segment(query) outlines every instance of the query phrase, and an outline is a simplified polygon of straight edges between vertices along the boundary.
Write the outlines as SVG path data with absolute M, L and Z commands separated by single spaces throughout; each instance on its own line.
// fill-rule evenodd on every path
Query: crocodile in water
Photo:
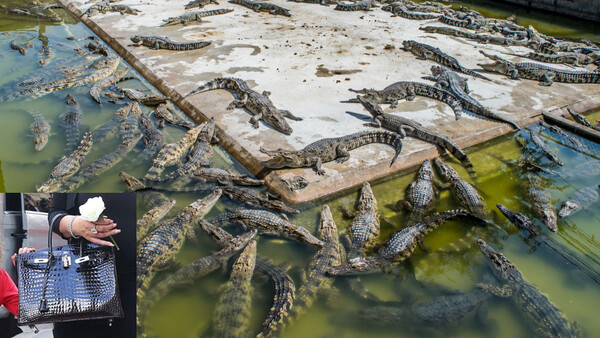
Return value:
M 271 199 L 260 196 L 256 191 L 250 189 L 228 185 L 221 187 L 223 194 L 230 199 L 234 199 L 250 206 L 259 208 L 263 208 L 278 212 L 297 214 L 301 212 L 294 208 L 288 206 L 283 202 L 276 199 Z
M 144 94 L 136 89 L 126 88 L 121 88 L 117 86 L 112 87 L 124 95 L 118 97 L 121 98 L 126 97 L 132 101 L 138 102 L 147 105 L 151 106 L 156 105 L 163 103 L 167 101 L 166 97 L 162 95 L 148 94 Z
M 48 141 L 50 133 L 51 128 L 49 123 L 38 113 L 33 111 L 28 111 L 32 116 L 34 120 L 30 125 L 30 129 L 32 132 L 34 140 L 34 147 L 36 151 L 41 151 L 46 145 Z
M 575 191 L 573 195 L 566 201 L 562 203 L 561 207 L 558 212 L 559 217 L 563 218 L 571 215 L 577 212 L 582 209 L 586 209 L 595 203 L 600 199 L 600 190 L 596 187 L 592 187 L 588 186 Z
M 541 219 L 548 229 L 554 232 L 558 231 L 557 224 L 557 217 L 553 206 L 552 206 L 550 193 L 545 189 L 539 176 L 535 175 L 528 175 L 527 179 L 529 180 L 528 194 L 532 201 L 532 209 Z
M 582 114 L 576 113 L 569 107 L 567 107 L 567 110 L 574 120 L 576 122 L 580 124 L 591 128 L 595 130 L 600 131 L 600 126 L 595 126 L 590 123 Z
M 532 131 L 534 130 L 530 130 L 530 139 L 534 146 L 541 151 L 544 156 L 553 162 L 561 166 L 565 165 L 564 164 L 558 157 L 556 154 L 548 150 L 546 145 L 545 143 L 538 134 L 539 133 Z
M 228 169 L 223 169 L 211 167 L 209 168 L 200 168 L 193 173 L 193 175 L 201 179 L 205 179 L 217 181 L 220 185 L 227 185 L 233 183 L 238 185 L 251 186 L 260 186 L 264 185 L 264 180 L 260 180 L 252 178 L 247 175 L 243 175 L 237 174 Z
M 258 121 L 261 120 L 278 131 L 288 135 L 293 131 L 285 119 L 286 117 L 299 122 L 303 119 L 293 115 L 289 111 L 276 108 L 269 98 L 270 92 L 265 91 L 261 94 L 249 88 L 245 81 L 237 78 L 216 78 L 184 96 L 186 98 L 197 93 L 219 89 L 227 89 L 233 91 L 237 95 L 238 99 L 233 101 L 228 105 L 227 109 L 232 109 L 235 107 L 244 107 L 254 115 L 249 121 L 255 129 L 259 127 Z
M 125 141 L 131 138 L 136 137 L 140 133 L 139 122 L 141 114 L 141 108 L 137 102 L 130 102 L 126 104 L 131 107 L 129 109 L 129 114 L 121 123 L 119 127 L 119 132 L 123 141 Z
M 65 113 L 60 116 L 61 121 L 65 129 L 66 139 L 66 152 L 68 153 L 72 151 L 76 146 L 79 139 L 79 129 L 80 123 L 82 116 L 80 112 L 78 103 L 71 94 L 67 94 L 66 99 L 66 103 L 67 105 Z
M 142 239 L 145 237 L 148 232 L 154 229 L 154 228 L 174 206 L 177 200 L 172 200 L 163 204 L 153 208 L 146 212 L 141 218 L 137 220 L 136 225 L 136 236 L 137 242 L 141 243 Z
M 357 256 L 363 256 L 368 251 L 372 250 L 376 244 L 378 240 L 380 232 L 380 218 L 376 199 L 369 183 L 364 181 L 361 189 L 357 207 L 357 212 L 348 229 L 348 235 L 350 243 L 347 255 L 351 258 Z
M 135 161 L 136 165 L 140 163 L 144 163 L 148 161 L 164 146 L 165 138 L 161 131 L 158 130 L 148 116 L 144 115 L 141 115 L 140 120 L 141 127 L 144 134 L 143 143 L 145 147 L 143 151 L 140 153 Z
M 113 74 L 113 75 L 109 76 L 102 80 L 94 84 L 90 90 L 90 94 L 96 103 L 101 103 L 100 96 L 100 92 L 106 87 L 111 85 L 116 82 L 120 79 L 127 73 L 129 69 L 128 67 L 124 67 Z
M 273 157 L 260 163 L 267 168 L 278 169 L 288 167 L 292 168 L 311 167 L 321 176 L 325 173 L 321 164 L 335 160 L 339 163 L 343 163 L 349 159 L 350 155 L 349 151 L 368 144 L 377 143 L 387 144 L 391 146 L 395 149 L 395 154 L 391 161 L 390 166 L 394 163 L 401 151 L 402 147 L 402 136 L 398 134 L 384 131 L 378 131 L 374 132 L 366 131 L 335 138 L 327 138 L 316 141 L 297 151 L 293 151 L 280 149 L 272 151 L 261 148 L 261 152 Z
M 135 35 L 129 39 L 134 43 L 128 46 L 139 46 L 143 45 L 152 49 L 180 50 L 193 50 L 202 48 L 207 46 L 211 44 L 211 41 L 183 42 L 176 42 L 171 40 L 167 37 L 155 36 L 147 36 Z
M 160 103 L 152 113 L 157 120 L 159 120 L 158 128 L 164 128 L 164 124 L 166 123 L 182 127 L 188 130 L 194 128 L 196 124 L 187 121 L 179 117 L 174 115 L 169 107 L 166 103 Z
M 137 192 L 138 198 L 142 197 L 141 198 L 143 205 L 149 208 L 154 208 L 169 202 L 170 200 L 163 193 L 149 189 L 140 181 L 134 177 L 124 172 L 120 172 L 119 176 L 126 185 L 129 192 Z
M 181 158 L 194 143 L 202 130 L 207 123 L 196 126 L 195 128 L 191 129 L 177 142 L 165 145 L 159 152 L 153 162 L 146 175 L 146 178 L 152 179 L 156 178 L 161 174 L 165 167 L 179 163 Z
M 21 41 L 25 38 L 21 37 L 11 41 L 10 43 L 10 47 L 14 50 L 15 50 L 19 51 L 22 55 L 26 55 L 28 50 L 29 49 L 33 48 L 33 45 L 29 42 L 21 43 Z
M 530 322 L 535 328 L 536 335 L 546 337 L 573 337 L 581 335 L 575 325 L 568 322 L 563 313 L 551 303 L 549 299 L 544 295 L 534 286 L 525 280 L 519 270 L 502 254 L 494 250 L 484 241 L 479 239 L 478 244 L 489 265 L 497 278 L 504 285 L 501 287 L 489 284 L 480 284 L 477 286 L 497 296 L 504 297 L 511 297 L 530 320 Z
M 165 26 L 181 24 L 186 27 L 190 22 L 202 22 L 202 17 L 218 15 L 229 13 L 233 11 L 233 9 L 217 9 L 215 10 L 211 10 L 196 12 L 185 13 L 185 14 L 175 17 L 171 17 L 162 21 L 166 22 L 160 26 Z
M 405 195 L 407 199 L 398 201 L 397 205 L 401 206 L 410 211 L 406 224 L 411 225 L 421 220 L 424 214 L 432 205 L 435 196 L 433 184 L 434 175 L 432 166 L 430 160 L 426 159 L 422 164 L 417 173 L 417 179 L 409 184 Z

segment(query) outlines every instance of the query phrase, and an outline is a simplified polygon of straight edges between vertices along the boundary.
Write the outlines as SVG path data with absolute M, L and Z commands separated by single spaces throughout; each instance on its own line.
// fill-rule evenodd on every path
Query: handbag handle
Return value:
M 52 238 L 52 229 L 51 224 L 48 233 L 48 250 L 49 256 L 48 258 L 49 260 L 54 257 L 53 251 Z M 83 254 L 83 244 L 84 240 L 82 238 L 80 241 L 79 239 L 80 249 L 80 256 L 84 255 Z

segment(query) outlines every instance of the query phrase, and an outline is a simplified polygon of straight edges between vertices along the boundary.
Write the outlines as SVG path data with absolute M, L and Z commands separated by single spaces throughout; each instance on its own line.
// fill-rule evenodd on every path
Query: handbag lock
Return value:
M 69 255 L 65 254 L 62 258 L 63 267 L 66 269 L 67 267 L 68 269 L 71 264 L 71 257 Z

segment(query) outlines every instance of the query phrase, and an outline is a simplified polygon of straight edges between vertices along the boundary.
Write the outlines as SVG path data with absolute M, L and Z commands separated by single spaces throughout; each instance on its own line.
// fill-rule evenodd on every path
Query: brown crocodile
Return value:
M 398 133 L 404 137 L 407 135 L 435 145 L 442 154 L 448 151 L 466 167 L 471 167 L 472 165 L 467 156 L 457 144 L 448 138 L 436 132 L 425 128 L 419 123 L 403 117 L 391 114 L 384 113 L 382 108 L 378 104 L 357 95 L 358 100 L 371 115 L 374 121 L 365 125 L 379 128 L 381 127 Z
M 174 218 L 163 223 L 146 237 L 139 245 L 136 261 L 137 267 L 137 273 L 136 280 L 138 299 L 143 295 L 143 289 L 148 286 L 154 272 L 168 267 L 175 262 L 175 255 L 181 247 L 185 238 L 194 226 L 205 214 L 209 212 L 218 200 L 222 193 L 222 190 L 217 189 L 207 196 L 194 202 L 186 207 Z
M 194 128 L 196 124 L 187 121 L 173 114 L 167 103 L 160 103 L 152 113 L 157 120 L 159 120 L 158 128 L 164 128 L 164 124 L 166 123 L 182 127 L 188 130 Z
M 131 102 L 126 104 L 131 107 L 129 108 L 130 114 L 122 121 L 119 127 L 119 134 L 124 142 L 130 138 L 137 137 L 138 134 L 140 134 L 139 122 L 141 114 L 141 108 L 137 102 Z
M 403 40 L 403 50 L 411 52 L 419 58 L 424 60 L 428 60 L 430 59 L 445 66 L 463 73 L 469 75 L 490 81 L 489 79 L 475 72 L 465 68 L 459 63 L 457 59 L 441 51 L 439 48 L 412 40 Z
M 545 86 L 550 86 L 554 81 L 566 83 L 600 83 L 600 72 L 575 71 L 559 69 L 536 63 L 528 62 L 522 62 L 514 63 L 494 55 L 489 54 L 483 51 L 479 51 L 485 56 L 493 60 L 493 64 L 477 64 L 485 70 L 505 75 L 512 79 L 519 80 L 522 78 L 540 81 L 538 85 Z
M 137 220 L 136 225 L 136 236 L 137 242 L 141 243 L 142 239 L 145 237 L 148 232 L 153 230 L 156 225 L 165 217 L 168 212 L 172 209 L 176 202 L 177 201 L 173 199 L 173 200 L 153 208 L 148 211 Z
M 283 182 L 290 190 L 291 191 L 301 190 L 308 186 L 309 183 L 304 177 L 296 175 L 288 179 L 283 180 Z
M 255 129 L 259 127 L 258 121 L 261 120 L 266 124 L 278 131 L 288 135 L 293 131 L 285 119 L 286 118 L 301 122 L 302 118 L 294 116 L 290 111 L 277 109 L 269 98 L 270 92 L 264 91 L 262 94 L 250 89 L 244 80 L 236 78 L 217 78 L 199 87 L 195 90 L 185 95 L 186 98 L 192 95 L 202 92 L 219 89 L 225 89 L 233 91 L 237 95 L 238 99 L 233 101 L 228 105 L 227 109 L 232 109 L 235 107 L 244 107 L 254 115 L 249 121 Z
M 313 235 L 306 229 L 300 226 L 296 226 L 287 220 L 273 213 L 262 210 L 241 209 L 231 212 L 225 213 L 210 220 L 209 222 L 214 224 L 219 223 L 233 222 L 245 230 L 248 228 L 254 228 L 258 229 L 260 234 L 271 236 L 282 237 L 293 239 L 321 247 L 325 244 Z
M 568 112 L 574 120 L 576 122 L 580 124 L 598 131 L 600 131 L 600 126 L 595 126 L 590 123 L 582 114 L 576 113 L 569 107 L 566 108 Z
M 111 119 L 102 125 L 99 126 L 93 130 L 94 141 L 99 144 L 110 135 L 114 133 L 117 129 L 127 117 L 130 113 L 131 107 L 130 105 L 126 105 L 116 110 Z
M 46 145 L 48 141 L 50 133 L 51 128 L 49 123 L 38 113 L 33 111 L 28 111 L 32 116 L 34 120 L 30 125 L 30 129 L 32 132 L 34 140 L 35 148 L 36 151 L 41 151 Z
M 256 12 L 267 12 L 273 15 L 282 15 L 287 17 L 291 16 L 288 9 L 279 6 L 272 3 L 264 2 L 258 2 L 250 0 L 230 0 L 227 2 L 238 4 L 249 8 Z
M 20 42 L 25 38 L 21 37 L 11 41 L 10 44 L 11 49 L 19 51 L 22 55 L 26 55 L 28 50 L 29 49 L 33 48 L 33 45 L 29 42 L 28 41 L 24 43 Z
M 384 131 L 376 131 L 374 132 L 366 131 L 335 138 L 325 138 L 312 143 L 300 150 L 295 151 L 279 149 L 272 151 L 261 148 L 260 151 L 272 157 L 272 158 L 260 164 L 268 168 L 277 169 L 288 167 L 292 168 L 307 167 L 312 167 L 319 175 L 323 175 L 325 172 L 322 167 L 322 163 L 324 163 L 335 160 L 339 163 L 343 163 L 349 159 L 350 155 L 349 151 L 368 144 L 377 143 L 387 144 L 391 146 L 395 149 L 395 154 L 391 161 L 390 166 L 394 163 L 401 151 L 402 147 L 402 136 L 397 134 Z
M 167 37 L 155 36 L 149 36 L 135 35 L 129 39 L 134 43 L 128 46 L 144 46 L 148 47 L 152 49 L 180 50 L 193 50 L 203 48 L 211 44 L 211 41 L 182 42 L 176 42 L 171 40 Z
M 489 284 L 479 284 L 478 287 L 495 295 L 502 297 L 511 297 L 524 313 L 535 328 L 536 335 L 546 337 L 576 337 L 581 335 L 576 325 L 569 322 L 561 311 L 544 295 L 534 286 L 525 280 L 520 272 L 513 263 L 508 260 L 503 254 L 498 252 L 493 249 L 484 241 L 479 239 L 478 244 L 482 253 L 486 258 L 488 264 L 499 282 L 503 283 L 502 287 Z
M 348 89 L 351 91 L 360 94 L 364 94 L 363 97 L 376 103 L 381 104 L 389 103 L 391 108 L 395 108 L 399 100 L 404 99 L 411 101 L 418 95 L 434 99 L 440 101 L 449 105 L 453 110 L 457 120 L 461 117 L 463 108 L 459 100 L 451 93 L 445 90 L 434 87 L 423 83 L 404 81 L 399 81 L 388 86 L 381 90 L 369 89 L 365 88 L 361 90 Z M 350 99 L 349 102 L 360 102 L 356 99 Z
M 202 130 L 206 126 L 206 122 L 188 131 L 178 142 L 165 145 L 158 153 L 147 173 L 145 178 L 157 178 L 164 169 L 165 167 L 179 163 L 181 158 L 194 143 Z
M 193 175 L 201 179 L 205 179 L 217 181 L 220 185 L 227 185 L 233 183 L 238 185 L 251 186 L 260 186 L 264 185 L 264 180 L 260 180 L 252 178 L 247 175 L 236 174 L 229 169 L 223 169 L 211 167 L 209 168 L 200 168 L 193 173 Z
M 245 204 L 255 207 L 268 209 L 277 212 L 296 214 L 300 213 L 299 210 L 286 205 L 285 203 L 276 199 L 271 199 L 260 196 L 256 191 L 250 189 L 229 185 L 221 187 L 223 194 L 230 199 L 234 199 Z
M 111 85 L 116 82 L 123 77 L 127 73 L 129 69 L 128 67 L 125 67 L 116 71 L 113 75 L 109 76 L 102 80 L 94 84 L 90 90 L 90 94 L 95 101 L 100 104 L 101 103 L 100 96 L 100 92 L 106 87 Z
M 417 179 L 409 184 L 406 191 L 406 199 L 397 202 L 397 206 L 400 206 L 410 211 L 406 224 L 411 225 L 421 220 L 424 214 L 432 205 L 435 196 L 433 184 L 434 175 L 430 160 L 426 159 L 422 164 L 417 173 Z
M 66 153 L 71 152 L 75 147 L 79 139 L 79 127 L 82 116 L 80 112 L 78 103 L 71 94 L 67 94 L 66 98 L 66 102 L 67 106 L 65 113 L 60 116 L 60 118 L 63 123 L 65 129 L 66 139 Z
M 187 26 L 191 22 L 202 22 L 201 18 L 205 17 L 210 16 L 225 14 L 229 13 L 233 11 L 233 9 L 218 9 L 214 10 L 211 10 L 196 12 L 185 13 L 185 14 L 175 17 L 171 17 L 162 21 L 165 23 L 160 26 L 165 26 L 182 24 L 183 26 Z

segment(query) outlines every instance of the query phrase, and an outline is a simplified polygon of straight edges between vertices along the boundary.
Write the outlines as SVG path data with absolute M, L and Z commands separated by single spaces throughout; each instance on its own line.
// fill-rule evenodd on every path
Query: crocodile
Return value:
M 419 58 L 423 60 L 428 60 L 430 59 L 434 61 L 450 68 L 469 75 L 490 81 L 491 80 L 471 70 L 465 68 L 459 63 L 457 59 L 441 51 L 439 48 L 412 40 L 405 40 L 402 42 L 403 46 L 403 50 L 411 52 Z
M 324 205 L 321 212 L 321 217 L 318 230 L 319 237 L 324 243 L 323 247 L 318 250 L 310 260 L 306 271 L 303 276 L 303 283 L 296 295 L 294 306 L 289 312 L 287 319 L 288 323 L 298 317 L 309 309 L 319 294 L 323 295 L 327 292 L 333 291 L 333 280 L 326 275 L 326 271 L 334 266 L 340 265 L 344 262 L 346 257 L 344 247 L 339 241 L 337 228 L 330 210 L 329 206 Z
M 544 156 L 553 162 L 561 166 L 565 165 L 564 164 L 558 157 L 556 154 L 548 150 L 545 143 L 538 134 L 532 130 L 530 130 L 530 139 L 534 146 L 541 151 Z
M 558 231 L 557 224 L 557 218 L 556 213 L 551 203 L 551 197 L 548 191 L 544 188 L 540 178 L 536 175 L 528 175 L 529 186 L 528 190 L 528 194 L 533 203 L 532 204 L 532 209 L 541 219 L 548 229 L 554 232 Z
M 582 114 L 576 113 L 569 107 L 567 107 L 567 112 L 571 115 L 575 122 L 598 131 L 600 131 L 600 126 L 595 126 L 590 123 Z
M 456 73 L 446 68 L 438 66 L 432 66 L 431 69 L 433 76 L 433 80 L 437 82 L 434 86 L 444 89 L 452 93 L 462 104 L 463 108 L 475 114 L 480 115 L 493 120 L 511 125 L 511 126 L 519 131 L 520 127 L 515 122 L 504 118 L 491 111 L 469 95 L 470 92 L 467 83 L 467 79 L 460 76 Z
M 148 286 L 153 274 L 153 272 L 167 268 L 175 262 L 175 255 L 181 247 L 185 238 L 199 220 L 207 213 L 211 210 L 222 194 L 222 190 L 216 189 L 210 194 L 202 199 L 197 200 L 183 209 L 178 216 L 163 223 L 146 237 L 139 245 L 136 261 L 137 267 L 137 272 L 136 281 L 138 300 L 143 294 L 142 289 Z
M 187 157 L 187 162 L 182 166 L 167 175 L 160 177 L 152 177 L 144 181 L 166 182 L 190 176 L 202 166 L 208 166 L 212 164 L 212 159 L 213 152 L 211 144 L 218 141 L 215 134 L 215 129 L 216 123 L 214 117 L 207 122 L 201 125 L 202 127 L 195 140 Z
M 569 216 L 577 212 L 582 209 L 586 209 L 598 201 L 600 197 L 600 190 L 596 187 L 592 187 L 588 186 L 580 189 L 575 192 L 568 200 L 562 203 L 561 207 L 558 212 L 558 217 L 564 218 Z
M 423 83 L 406 81 L 400 81 L 392 84 L 381 90 L 369 89 L 365 88 L 361 90 L 348 89 L 352 92 L 360 94 L 364 94 L 363 97 L 376 103 L 381 104 L 389 103 L 391 108 L 395 108 L 399 100 L 404 99 L 411 101 L 418 95 L 434 99 L 440 101 L 449 105 L 453 110 L 457 120 L 461 118 L 463 108 L 459 100 L 451 93 L 445 90 L 434 87 Z M 349 102 L 359 102 L 355 99 L 350 99 Z
M 233 337 L 251 337 L 249 330 L 251 311 L 251 295 L 252 291 L 251 280 L 255 268 L 256 248 L 257 245 L 256 240 L 251 240 L 233 264 L 229 281 L 223 285 L 223 291 L 217 302 L 213 316 L 212 327 L 212 333 L 214 337 L 224 338 Z
M 111 4 L 105 1 L 103 2 L 97 3 L 89 7 L 81 16 L 86 15 L 87 17 L 91 17 L 100 14 L 105 14 L 109 12 L 117 12 L 122 15 L 127 14 L 136 15 L 142 11 L 132 8 L 127 5 L 119 5 Z
M 359 2 L 351 3 L 349 4 L 338 2 L 334 10 L 345 11 L 372 11 L 371 7 L 380 7 L 375 4 L 374 0 L 362 0 Z
M 594 59 L 590 56 L 584 54 L 573 52 L 566 52 L 551 54 L 546 54 L 534 52 L 530 52 L 525 54 L 521 54 L 515 53 L 510 55 L 526 58 L 547 63 L 553 63 L 570 64 L 576 66 L 584 66 L 593 63 Z
M 590 152 L 589 148 L 577 137 L 571 135 L 561 128 L 557 126 L 548 124 L 542 121 L 539 122 L 541 127 L 545 128 L 550 131 L 560 136 L 568 141 L 576 150 L 580 152 L 589 154 Z
M 478 287 L 495 295 L 502 297 L 508 297 L 512 296 L 513 301 L 518 305 L 528 318 L 535 329 L 536 335 L 547 337 L 569 337 L 580 336 L 579 330 L 574 323 L 569 323 L 563 313 L 551 303 L 552 302 L 534 286 L 525 280 L 519 270 L 502 254 L 494 250 L 484 241 L 479 239 L 477 243 L 497 279 L 505 285 L 501 287 L 489 284 L 479 284 Z
M 304 3 L 319 4 L 324 6 L 328 6 L 331 4 L 337 4 L 337 1 L 333 0 L 289 0 L 287 1 L 291 1 L 299 3 Z
M 167 37 L 153 36 L 149 36 L 135 35 L 129 39 L 134 43 L 127 46 L 145 46 L 153 49 L 180 50 L 193 50 L 203 48 L 211 44 L 211 41 L 183 42 L 176 42 L 171 40 Z
M 347 231 L 349 239 L 348 257 L 363 256 L 368 251 L 372 250 L 377 243 L 380 233 L 380 218 L 376 199 L 369 183 L 364 181 L 361 189 L 357 207 L 357 212 Z
M 135 162 L 136 164 L 140 163 L 144 163 L 151 159 L 163 146 L 165 141 L 165 137 L 154 125 L 148 116 L 144 115 L 141 115 L 140 120 L 141 127 L 144 134 L 143 143 L 145 147 L 143 151 L 139 154 Z
M 212 4 L 219 5 L 219 3 L 215 0 L 193 0 L 186 4 L 184 7 L 186 10 L 189 9 L 196 8 L 194 7 L 202 8 L 206 5 Z
M 488 211 L 484 200 L 472 185 L 462 179 L 458 173 L 450 166 L 444 163 L 440 158 L 436 157 L 433 161 L 438 171 L 445 181 L 449 181 L 449 184 L 454 194 L 461 204 L 474 215 L 482 219 L 488 219 Z
M 120 172 L 119 176 L 124 183 L 126 184 L 127 188 L 130 192 L 137 192 L 137 196 L 141 199 L 143 205 L 149 208 L 154 208 L 169 202 L 170 200 L 163 193 L 152 190 L 147 187 L 140 181 L 134 177 L 124 172 Z
M 554 81 L 566 83 L 600 83 L 600 72 L 574 71 L 564 70 L 547 66 L 541 64 L 528 62 L 522 62 L 514 63 L 503 59 L 495 55 L 488 54 L 483 51 L 479 51 L 485 56 L 495 61 L 491 64 L 477 64 L 487 71 L 505 75 L 512 79 L 519 80 L 522 78 L 540 81 L 538 85 L 545 86 L 550 86 Z
M 131 107 L 129 109 L 129 114 L 121 123 L 119 127 L 119 132 L 123 140 L 126 141 L 131 138 L 137 137 L 138 134 L 140 134 L 139 122 L 141 114 L 141 108 L 137 102 L 131 102 L 126 104 Z
M 30 129 L 32 132 L 34 140 L 34 147 L 36 151 L 41 151 L 45 147 L 48 142 L 49 137 L 51 128 L 49 123 L 43 118 L 43 116 L 38 113 L 33 111 L 28 111 L 32 116 L 34 120 L 30 125 Z
M 273 282 L 275 290 L 273 304 L 263 325 L 263 329 L 257 337 L 265 337 L 270 335 L 278 330 L 284 319 L 288 314 L 293 305 L 296 291 L 295 284 L 288 274 L 281 268 L 277 266 L 268 258 L 263 256 L 257 255 L 255 269 L 264 273 L 270 276 Z M 215 226 L 204 220 L 199 220 L 201 227 L 217 244 L 220 248 L 226 245 L 234 238 L 230 234 L 221 228 Z
M 430 160 L 426 159 L 422 164 L 417 173 L 417 179 L 409 184 L 405 194 L 406 199 L 397 202 L 397 206 L 400 206 L 410 211 L 406 224 L 411 225 L 419 221 L 427 210 L 431 207 L 435 196 L 433 184 L 434 175 Z
M 13 8 L 8 11 L 10 14 L 15 15 L 23 16 L 32 17 L 36 19 L 46 20 L 50 20 L 56 22 L 61 22 L 63 19 L 59 17 L 57 13 L 51 14 L 46 14 L 38 12 L 32 12 L 30 11 L 35 9 L 33 7 L 29 9 L 15 8 Z M 41 9 L 44 10 L 46 9 Z
M 288 179 L 283 180 L 283 182 L 290 190 L 291 191 L 301 190 L 308 186 L 309 182 L 304 178 L 301 176 L 296 175 Z
M 172 209 L 176 202 L 174 199 L 170 201 L 158 206 L 151 209 L 144 214 L 141 218 L 137 220 L 136 225 L 136 236 L 137 242 L 141 242 L 148 232 L 154 229 L 155 226 L 165 217 L 168 212 Z
M 189 130 L 197 126 L 193 123 L 187 121 L 174 115 L 169 107 L 166 103 L 160 103 L 152 113 L 157 120 L 159 120 L 158 128 L 164 128 L 164 124 L 167 123 L 178 126 L 182 127 Z
M 438 329 L 444 329 L 459 325 L 477 316 L 481 316 L 484 303 L 488 301 L 493 295 L 480 289 L 476 288 L 465 292 L 453 292 L 452 294 L 437 297 L 416 303 L 409 307 L 376 306 L 359 310 L 358 314 L 362 319 L 378 325 L 401 325 L 412 328 L 416 328 L 428 332 L 433 328 Z
M 391 146 L 395 149 L 395 154 L 391 161 L 390 166 L 395 162 L 402 149 L 402 139 L 401 135 L 384 131 L 366 131 L 335 138 L 326 138 L 316 141 L 297 151 L 293 151 L 280 149 L 272 151 L 261 148 L 260 151 L 272 157 L 271 159 L 259 163 L 268 168 L 277 169 L 288 167 L 292 168 L 307 167 L 313 167 L 317 174 L 324 175 L 325 171 L 322 167 L 322 163 L 329 162 L 335 160 L 339 163 L 343 163 L 349 159 L 350 155 L 349 151 L 368 144 L 377 143 L 387 144 Z
M 102 125 L 93 130 L 93 136 L 97 143 L 100 143 L 116 130 L 126 118 L 129 115 L 131 106 L 125 106 L 116 110 L 111 119 Z
M 245 81 L 237 78 L 217 78 L 199 87 L 195 90 L 185 95 L 185 98 L 200 92 L 219 89 L 227 89 L 233 91 L 237 95 L 238 99 L 233 101 L 228 105 L 227 109 L 232 109 L 235 107 L 244 107 L 254 115 L 249 121 L 255 129 L 259 127 L 258 121 L 261 120 L 266 124 L 278 131 L 287 135 L 291 134 L 293 130 L 288 124 L 285 119 L 286 118 L 296 121 L 301 121 L 302 118 L 294 116 L 290 111 L 277 109 L 269 98 L 270 92 L 264 90 L 262 94 L 250 89 Z
M 387 11 L 393 13 L 392 17 L 401 17 L 406 19 L 417 20 L 422 20 L 437 19 L 441 14 L 422 13 L 410 11 L 401 3 L 395 2 L 393 3 L 382 7 L 382 10 Z
M 146 317 L 146 313 L 151 309 L 152 305 L 173 289 L 191 285 L 199 279 L 220 268 L 225 265 L 230 258 L 245 248 L 248 244 L 256 236 L 257 230 L 251 230 L 240 235 L 234 238 L 227 243 L 218 251 L 208 256 L 198 259 L 191 263 L 179 269 L 175 272 L 162 280 L 154 286 L 150 288 L 143 298 L 138 298 L 138 309 L 140 309 L 137 317 L 138 325 L 139 326 L 141 319 Z M 138 327 L 138 334 L 143 330 Z
M 132 101 L 138 102 L 147 105 L 157 105 L 163 103 L 167 101 L 166 97 L 162 95 L 148 94 L 144 94 L 136 89 L 126 88 L 122 88 L 114 86 L 115 89 L 123 94 L 123 96 L 118 96 L 118 98 L 126 97 Z
M 207 123 L 204 123 L 190 130 L 177 142 L 165 145 L 158 153 L 154 160 L 152 165 L 145 176 L 150 179 L 158 177 L 165 167 L 179 163 L 180 159 L 195 142 L 198 136 Z
M 65 113 L 60 116 L 60 118 L 63 123 L 65 129 L 66 139 L 66 151 L 69 152 L 73 150 L 77 144 L 79 137 L 79 127 L 82 116 L 80 112 L 78 103 L 71 94 L 67 94 L 66 99 L 66 103 L 67 105 Z
M 43 56 L 42 57 L 39 61 L 40 68 L 41 67 L 45 67 L 50 61 L 52 53 L 52 51 L 50 47 L 46 45 L 47 46 L 41 46 L 40 49 L 39 53 Z
M 208 222 L 214 223 L 233 222 L 245 230 L 248 228 L 254 228 L 258 229 L 259 233 L 265 235 L 289 238 L 321 247 L 325 244 L 313 235 L 306 229 L 300 226 L 296 226 L 287 220 L 273 213 L 262 210 L 240 209 L 235 211 L 226 213 L 212 219 Z
M 419 123 L 400 116 L 384 113 L 382 108 L 377 104 L 357 95 L 358 100 L 373 118 L 373 122 L 368 123 L 364 125 L 380 128 L 381 127 L 398 133 L 404 137 L 407 135 L 433 144 L 437 146 L 441 153 L 448 151 L 464 165 L 470 168 L 472 165 L 467 156 L 458 145 L 448 138 L 440 134 L 425 128 Z
M 330 268 L 327 273 L 334 276 L 352 276 L 354 275 L 390 271 L 392 262 L 401 262 L 410 257 L 416 248 L 417 244 L 426 252 L 426 249 L 423 243 L 423 237 L 435 229 L 446 220 L 457 217 L 463 217 L 470 216 L 469 212 L 461 209 L 456 209 L 434 214 L 411 226 L 405 228 L 391 235 L 384 245 L 379 248 L 377 255 L 371 256 L 360 256 L 351 258 L 344 264 Z
M 283 202 L 278 200 L 261 197 L 256 191 L 249 189 L 228 185 L 222 187 L 223 193 L 226 196 L 230 199 L 234 199 L 238 201 L 253 207 L 268 209 L 277 212 L 296 214 L 300 213 L 299 210 L 288 206 Z
M 526 240 L 532 248 L 535 248 L 542 244 L 551 249 L 571 264 L 587 275 L 597 283 L 600 284 L 600 271 L 591 267 L 589 261 L 584 261 L 580 256 L 552 238 L 547 236 L 534 224 L 524 215 L 513 211 L 501 204 L 497 204 L 498 208 L 507 219 L 519 229 Z
M 247 175 L 241 175 L 233 173 L 230 169 L 223 169 L 211 167 L 212 168 L 200 168 L 193 173 L 194 176 L 203 179 L 213 180 L 217 181 L 220 185 L 227 185 L 233 183 L 238 185 L 251 186 L 260 186 L 264 185 L 264 180 L 260 180 L 252 178 Z
M 19 51 L 22 55 L 26 55 L 28 50 L 29 49 L 33 48 L 33 45 L 29 42 L 21 43 L 21 40 L 23 40 L 23 37 L 21 37 L 11 41 L 10 44 L 11 49 Z
M 187 26 L 191 22 L 202 22 L 202 17 L 212 16 L 217 15 L 225 14 L 229 13 L 233 11 L 233 9 L 218 9 L 214 10 L 211 10 L 196 12 L 185 13 L 185 14 L 175 17 L 171 17 L 162 21 L 165 23 L 160 26 L 166 26 L 182 24 L 183 26 Z
M 109 76 L 93 85 L 90 90 L 90 94 L 95 101 L 100 104 L 101 102 L 100 97 L 100 93 L 105 87 L 109 86 L 114 83 L 120 79 L 128 72 L 129 68 L 125 67 L 116 71 L 113 75 Z
M 420 27 L 419 29 L 429 33 L 435 33 L 442 34 L 470 39 L 477 41 L 481 43 L 490 44 L 505 45 L 522 46 L 526 46 L 527 44 L 526 40 L 520 40 L 505 36 L 501 36 L 479 33 L 475 33 L 470 31 L 466 31 L 450 27 L 428 26 Z
M 250 0 L 230 0 L 227 2 L 238 4 L 246 7 L 251 9 L 256 12 L 267 12 L 274 15 L 282 15 L 287 17 L 291 16 L 288 9 L 279 6 L 272 3 L 264 2 L 258 2 Z

